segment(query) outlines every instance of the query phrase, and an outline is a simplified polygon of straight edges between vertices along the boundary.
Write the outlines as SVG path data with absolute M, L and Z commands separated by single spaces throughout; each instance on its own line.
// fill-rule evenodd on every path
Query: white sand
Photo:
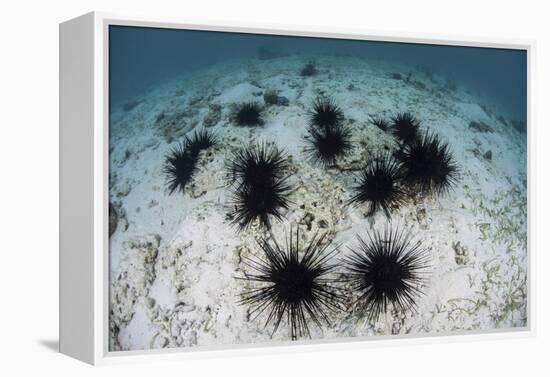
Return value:
M 349 199 L 354 170 L 363 165 L 378 149 L 395 147 L 392 137 L 369 123 L 370 116 L 410 111 L 422 121 L 421 128 L 429 128 L 448 141 L 461 170 L 460 181 L 453 192 L 443 197 L 422 199 L 393 213 L 392 223 L 409 228 L 431 253 L 430 269 L 416 313 L 390 313 L 375 323 L 363 323 L 351 312 L 334 316 L 332 328 L 310 325 L 313 339 L 391 334 L 430 334 L 458 330 L 484 330 L 526 326 L 526 279 L 527 259 L 526 236 L 526 136 L 499 121 L 476 96 L 459 87 L 457 91 L 445 88 L 445 79 L 414 70 L 411 79 L 424 83 L 425 89 L 388 76 L 391 71 L 407 75 L 409 68 L 348 57 L 314 57 L 321 72 L 313 78 L 299 77 L 299 68 L 312 57 L 294 56 L 267 61 L 231 62 L 213 67 L 152 90 L 134 110 L 115 110 L 111 117 L 110 197 L 119 214 L 118 226 L 110 241 L 112 350 L 127 350 L 246 343 L 287 340 L 289 332 L 285 322 L 272 338 L 263 316 L 255 320 L 247 318 L 247 307 L 236 304 L 247 283 L 234 277 L 242 276 L 241 254 L 259 254 L 253 237 L 264 234 L 261 229 L 251 229 L 239 234 L 226 218 L 229 191 L 224 187 L 224 159 L 239 147 L 256 140 L 274 142 L 293 156 L 292 207 L 285 215 L 287 222 L 275 223 L 273 233 L 282 241 L 290 223 L 300 223 L 306 240 L 319 230 L 326 230 L 340 247 L 340 257 L 350 253 L 346 246 L 356 246 L 356 235 L 365 236 L 369 228 L 383 229 L 388 220 L 380 213 L 371 220 L 364 218 L 364 208 L 343 208 L 340 201 Z M 345 172 L 310 166 L 303 153 L 307 111 L 319 93 L 329 94 L 342 107 L 356 143 L 366 141 L 366 148 L 359 146 L 339 165 Z M 167 195 L 163 170 L 164 156 L 186 132 L 201 126 L 215 104 L 222 107 L 220 120 L 211 128 L 222 140 L 221 144 L 201 153 L 200 170 L 183 194 Z M 265 112 L 266 124 L 260 128 L 237 128 L 229 122 L 232 103 L 254 100 L 263 104 L 263 92 L 270 88 L 289 99 L 289 106 L 269 106 Z M 181 114 L 174 128 L 158 129 L 156 119 L 160 115 Z M 494 132 L 479 132 L 469 127 L 470 121 L 484 121 Z M 304 223 L 306 215 L 315 217 L 308 232 Z M 490 149 L 491 161 L 483 157 Z

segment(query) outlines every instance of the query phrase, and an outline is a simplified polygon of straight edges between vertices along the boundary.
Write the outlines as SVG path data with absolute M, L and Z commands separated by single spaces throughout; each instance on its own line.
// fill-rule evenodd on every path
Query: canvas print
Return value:
M 375 339 L 381 336 L 423 336 L 522 329 L 528 325 L 527 178 L 527 58 L 525 50 L 266 35 L 126 26 L 109 26 L 109 351 L 219 347 L 333 340 Z

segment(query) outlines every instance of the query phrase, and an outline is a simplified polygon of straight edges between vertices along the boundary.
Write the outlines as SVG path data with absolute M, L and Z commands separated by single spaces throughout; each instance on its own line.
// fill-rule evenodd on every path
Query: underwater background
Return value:
M 109 26 L 109 322 L 111 351 L 316 340 L 385 335 L 411 336 L 525 328 L 528 324 L 527 175 L 527 55 L 523 50 L 393 43 L 117 26 Z
M 523 50 L 502 49 L 385 42 L 250 34 L 118 26 L 110 26 L 109 40 L 110 70 L 110 98 L 112 106 L 120 105 L 145 91 L 149 88 L 183 73 L 190 73 L 206 66 L 229 60 L 258 57 L 264 48 L 266 54 L 315 54 L 348 55 L 374 60 L 405 64 L 424 71 L 442 75 L 456 85 L 460 84 L 484 98 L 509 117 L 525 124 L 527 113 L 527 53 Z

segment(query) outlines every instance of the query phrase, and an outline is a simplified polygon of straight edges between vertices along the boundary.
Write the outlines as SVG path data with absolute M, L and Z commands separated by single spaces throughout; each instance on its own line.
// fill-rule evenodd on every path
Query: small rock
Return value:
M 111 237 L 114 233 L 116 230 L 118 223 L 118 213 L 116 209 L 112 204 L 113 203 L 109 203 L 109 237 Z
M 157 336 L 154 341 L 152 347 L 157 349 L 160 348 L 164 348 L 168 346 L 169 344 L 169 340 L 165 337 L 161 336 Z
M 131 151 L 127 149 L 126 149 L 123 156 L 121 160 L 121 164 L 123 164 L 129 159 L 131 155 Z
M 189 120 L 195 116 L 196 109 L 191 109 L 186 111 L 179 111 L 172 113 L 161 112 L 157 117 L 154 126 L 158 133 L 164 138 L 167 143 L 170 143 L 178 138 L 183 136 L 194 127 L 194 123 Z
M 312 223 L 315 218 L 313 214 L 308 212 L 309 213 L 306 213 L 301 223 L 305 224 L 306 226 L 308 231 L 310 231 L 312 228 Z
M 191 345 L 196 345 L 197 343 L 197 332 L 193 330 L 193 331 L 190 332 L 188 340 L 190 346 Z
M 416 212 L 416 218 L 419 224 L 422 229 L 426 229 L 428 226 L 428 218 L 426 209 L 423 207 L 419 208 L 418 208 Z
M 194 105 L 195 105 L 203 99 L 203 96 L 201 95 L 193 95 L 189 100 L 189 105 L 193 106 Z
M 119 188 L 117 196 L 120 197 L 124 197 L 128 195 L 130 193 L 131 189 L 130 183 L 127 181 L 125 181 Z
M 206 194 L 207 192 L 207 191 L 195 185 L 192 185 L 191 187 L 190 194 L 192 198 L 196 199 Z
M 151 298 L 152 297 L 147 297 L 145 301 L 145 306 L 146 304 L 147 308 L 152 309 L 155 305 L 155 299 Z
M 487 160 L 490 161 L 492 160 L 492 151 L 490 150 L 486 152 L 483 157 Z
M 127 112 L 132 110 L 144 101 L 142 100 L 136 100 L 125 103 L 123 106 L 123 111 Z
M 184 313 L 188 313 L 193 311 L 197 308 L 194 305 L 181 302 L 175 306 L 179 309 L 178 310 Z
M 398 80 L 402 80 L 403 78 L 403 76 L 399 73 L 391 72 L 393 73 L 389 73 L 388 76 L 393 79 Z
M 221 119 L 222 108 L 221 105 L 217 104 L 211 104 L 209 107 L 209 111 L 206 115 L 203 120 L 203 123 L 204 127 L 211 127 L 216 125 Z
M 158 205 L 159 204 L 158 201 L 154 200 L 151 200 L 148 205 L 148 208 L 152 208 Z
M 420 81 L 413 81 L 412 84 L 414 86 L 418 89 L 421 90 L 426 90 L 426 85 Z
M 460 265 L 465 265 L 469 262 L 469 258 L 468 257 L 469 253 L 467 249 L 463 246 L 461 244 L 459 240 L 458 242 L 454 242 L 452 243 L 452 247 L 455 252 L 455 262 Z
M 120 227 L 125 233 L 129 227 L 129 223 L 125 215 L 119 220 Z
M 493 128 L 488 125 L 482 121 L 476 122 L 477 121 L 473 121 L 469 123 L 469 127 L 479 132 L 483 133 L 492 132 L 490 133 L 494 132 Z
M 150 138 L 143 144 L 144 148 L 151 148 L 156 149 L 159 145 L 160 144 L 158 140 L 155 138 Z
M 277 92 L 274 90 L 266 90 L 263 96 L 264 101 L 266 105 L 274 105 L 278 104 L 278 99 Z
M 328 228 L 328 224 L 327 221 L 326 221 L 322 219 L 323 220 L 318 221 L 318 224 L 319 228 L 324 229 Z
M 289 99 L 283 96 L 277 96 L 277 105 L 282 106 L 288 106 L 289 104 Z
M 514 128 L 521 132 L 525 132 L 528 130 L 524 121 L 512 120 L 511 123 Z

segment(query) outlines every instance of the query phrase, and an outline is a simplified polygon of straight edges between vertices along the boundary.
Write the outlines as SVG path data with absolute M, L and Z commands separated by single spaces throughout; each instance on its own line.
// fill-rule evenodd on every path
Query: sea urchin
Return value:
M 406 145 L 418 140 L 419 136 L 419 125 L 420 123 L 414 116 L 407 112 L 399 114 L 392 118 L 392 134 L 399 140 L 401 144 Z
M 246 102 L 236 106 L 231 117 L 232 121 L 239 126 L 248 126 L 248 127 L 261 125 L 263 124 L 262 109 L 258 103 L 254 102 Z
M 351 282 L 351 288 L 360 294 L 355 304 L 361 317 L 365 317 L 369 320 L 377 320 L 381 314 L 386 313 L 389 305 L 402 313 L 416 308 L 416 301 L 422 293 L 420 288 L 428 261 L 428 254 L 419 242 L 412 244 L 410 233 L 403 230 L 386 228 L 383 233 L 375 231 L 365 240 L 358 236 L 359 250 L 350 249 L 352 254 L 344 260 L 346 269 L 345 280 Z
M 262 313 L 267 311 L 266 327 L 273 322 L 273 335 L 277 330 L 285 316 L 290 328 L 290 338 L 295 341 L 298 337 L 311 336 L 308 321 L 312 322 L 321 328 L 323 322 L 330 326 L 329 313 L 341 310 L 342 296 L 328 284 L 335 280 L 328 277 L 336 266 L 329 261 L 337 254 L 338 248 L 329 250 L 330 242 L 326 242 L 326 234 L 319 237 L 315 236 L 303 251 L 300 247 L 300 229 L 296 228 L 295 238 L 291 227 L 289 240 L 282 247 L 272 235 L 257 242 L 264 253 L 264 258 L 244 258 L 244 264 L 254 272 L 245 275 L 244 279 L 255 284 L 245 292 L 240 302 L 251 306 L 250 314 L 256 318 Z
M 351 138 L 351 132 L 346 126 L 340 125 L 328 126 L 320 129 L 315 126 L 308 127 L 308 135 L 305 137 L 307 144 L 304 150 L 308 156 L 309 160 L 315 163 L 319 163 L 326 167 L 334 166 L 339 158 L 343 157 L 348 154 L 352 147 Z
M 240 185 L 250 186 L 255 185 L 261 185 L 267 181 L 280 180 L 284 178 L 290 166 L 290 161 L 283 151 L 274 146 L 271 147 L 264 143 L 260 143 L 239 149 L 229 160 L 227 165 L 228 179 L 232 182 L 236 182 Z
M 241 186 L 236 189 L 232 198 L 232 203 L 233 209 L 231 213 L 232 223 L 237 225 L 241 230 L 247 228 L 257 219 L 263 227 L 270 228 L 270 216 L 274 217 L 278 220 L 284 218 L 280 210 L 289 208 L 289 202 L 287 196 L 290 189 L 285 180 L 277 181 L 267 182 L 263 185 Z
M 398 207 L 403 204 L 407 193 L 401 188 L 400 181 L 402 176 L 400 165 L 397 160 L 390 156 L 385 154 L 378 154 L 367 165 L 361 172 L 358 178 L 358 184 L 353 189 L 354 195 L 349 201 L 350 204 L 356 204 L 363 203 L 367 204 L 367 216 L 372 216 L 380 209 L 384 211 L 385 215 L 389 218 L 391 209 Z
M 432 193 L 439 194 L 445 193 L 457 183 L 458 168 L 454 160 L 448 144 L 442 140 L 434 133 L 426 132 L 422 138 L 403 148 L 398 155 L 402 165 L 404 175 L 404 179 L 412 188 L 417 190 L 424 194 Z
M 331 98 L 323 96 L 318 96 L 313 103 L 313 109 L 309 113 L 309 126 L 316 126 L 322 128 L 331 127 L 340 125 L 344 119 L 344 114 L 341 108 L 337 105 L 334 102 Z

